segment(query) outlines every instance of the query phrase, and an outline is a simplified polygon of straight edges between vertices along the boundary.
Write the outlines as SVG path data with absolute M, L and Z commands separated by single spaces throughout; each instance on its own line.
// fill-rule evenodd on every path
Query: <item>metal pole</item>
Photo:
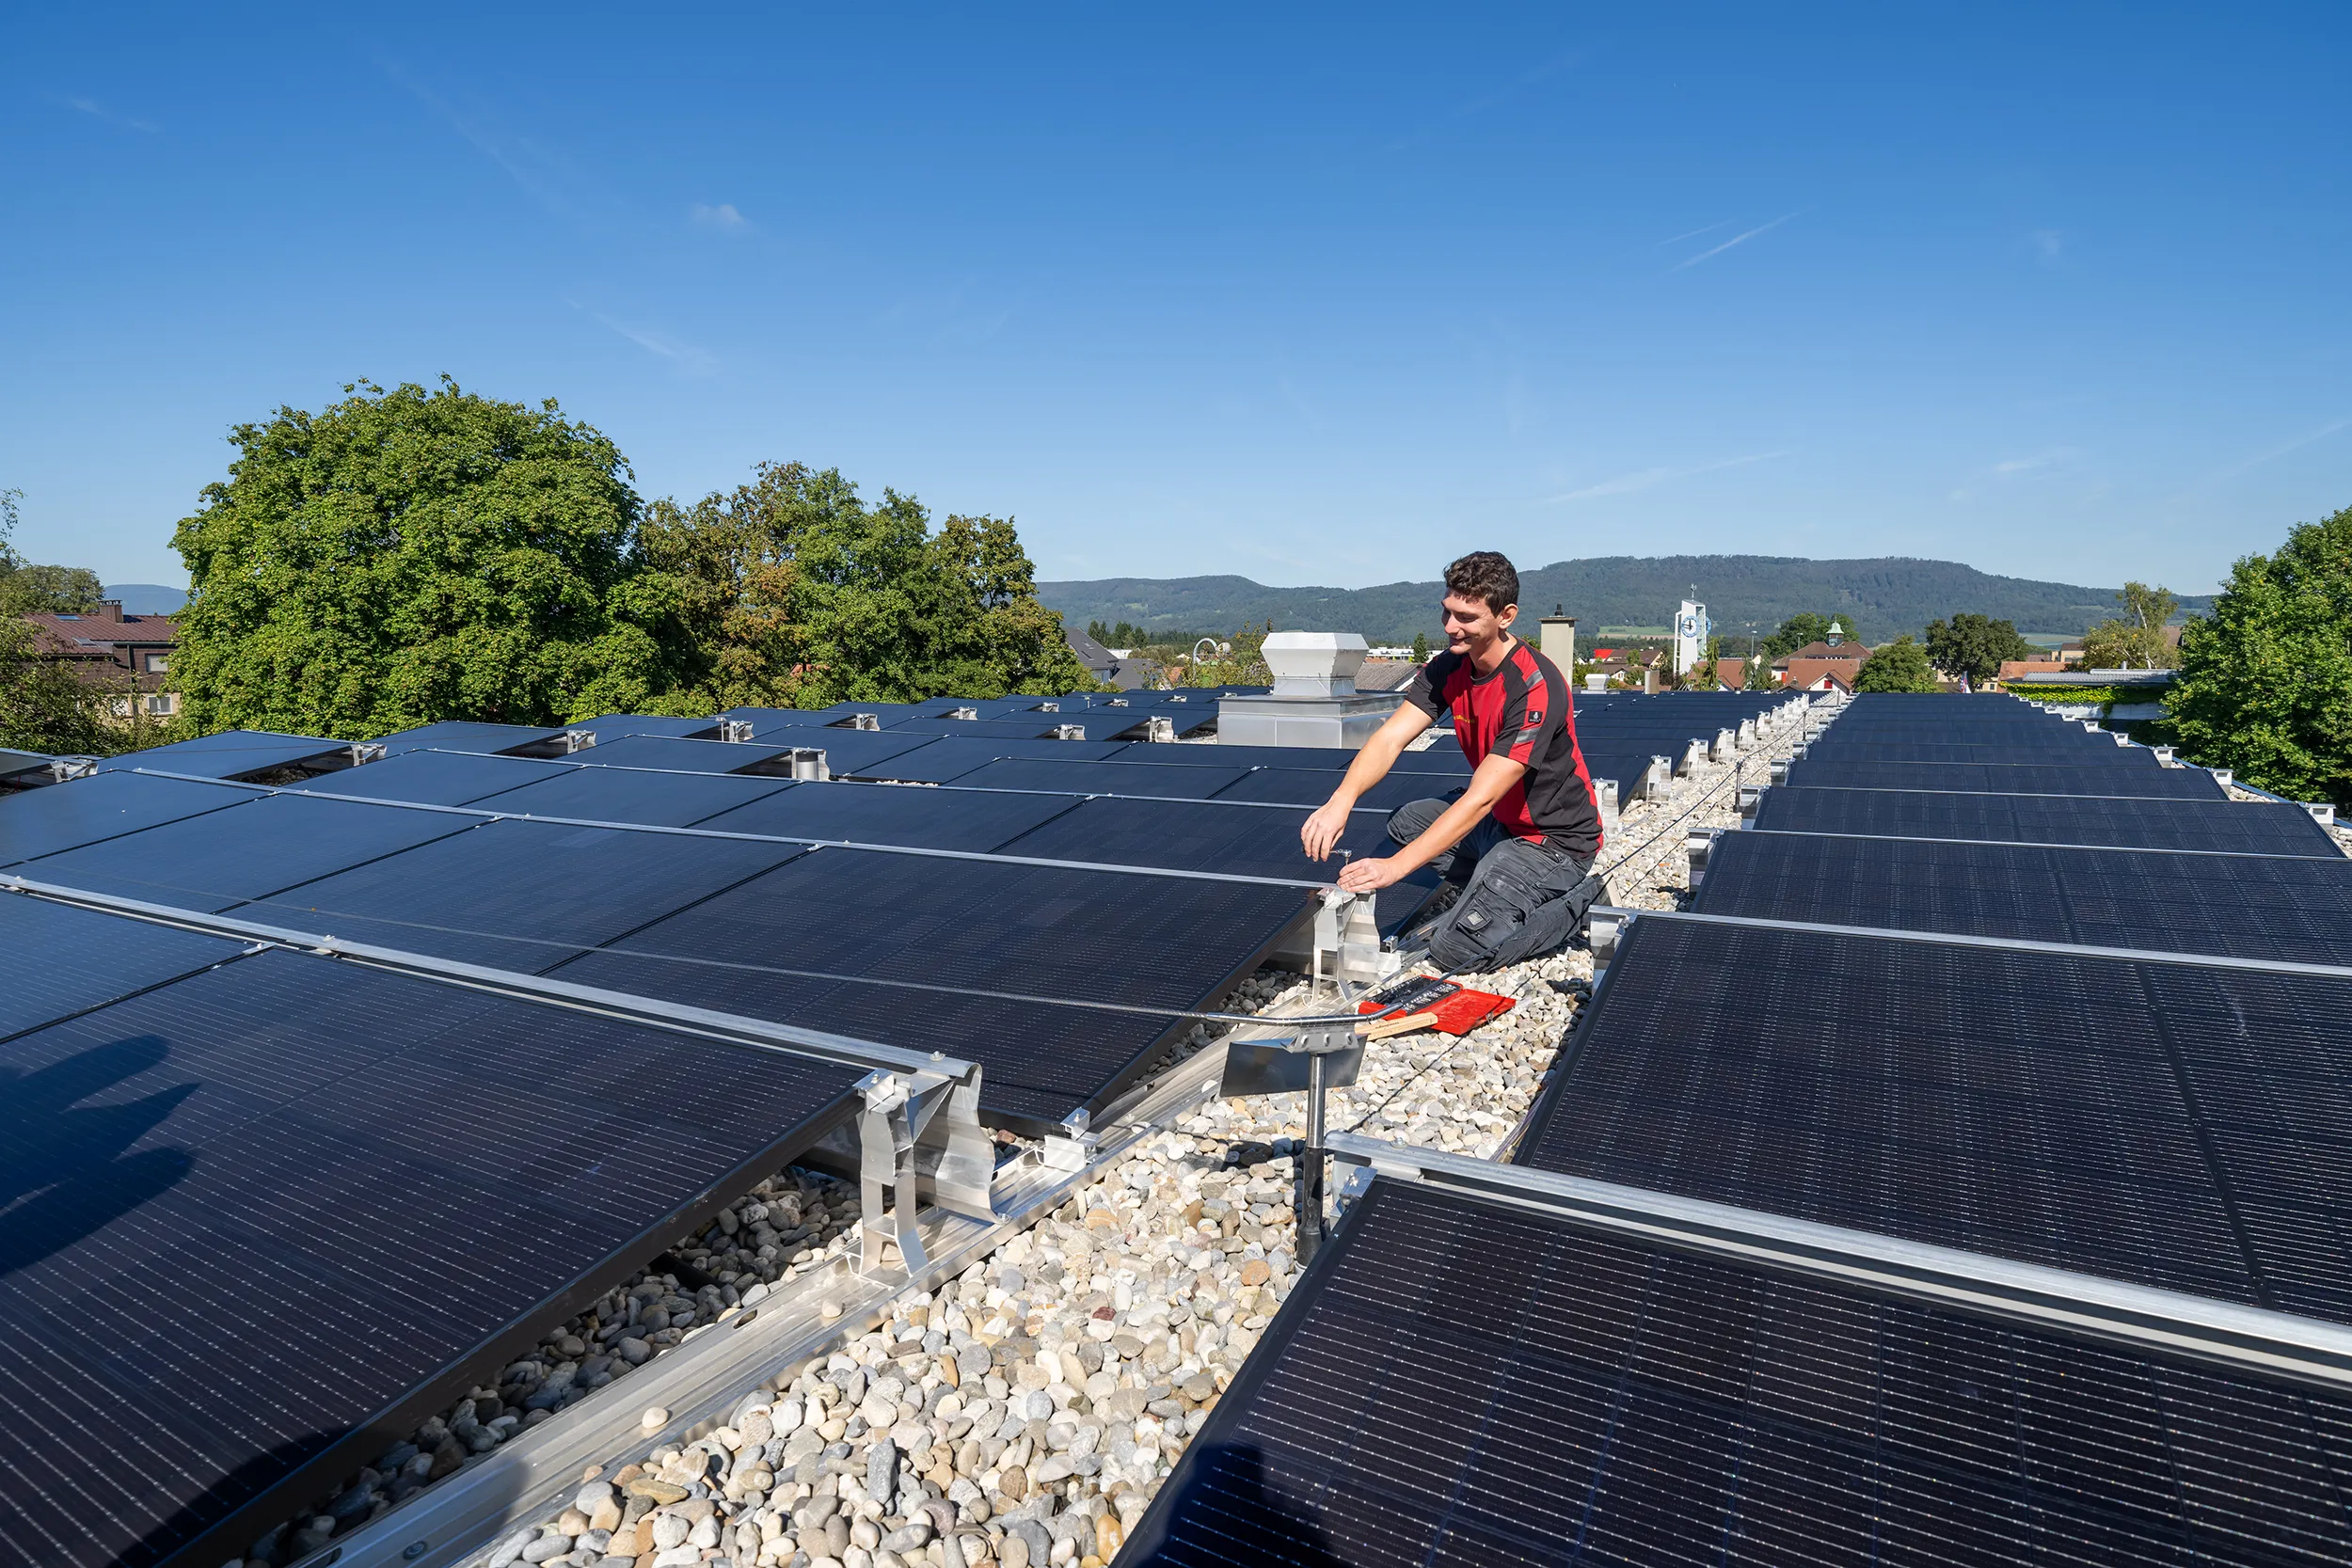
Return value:
M 1306 1141 L 1297 1158 L 1295 1208 L 1298 1235 L 1297 1259 L 1302 1267 L 1312 1260 L 1323 1239 L 1326 1159 L 1326 1053 L 1314 1051 L 1310 1056 Z

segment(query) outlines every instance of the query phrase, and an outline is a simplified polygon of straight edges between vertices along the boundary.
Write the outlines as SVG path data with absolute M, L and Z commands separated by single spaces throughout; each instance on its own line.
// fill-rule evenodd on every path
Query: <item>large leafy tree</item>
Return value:
M 2189 620 L 2182 638 L 2179 671 L 2166 698 L 2172 724 L 2187 753 L 2207 766 L 2229 767 L 2249 783 L 2288 797 L 2352 805 L 2352 507 L 2313 523 L 2297 525 L 2274 555 L 2241 558 L 2208 616 Z
M 1854 689 L 1858 692 L 1935 692 L 1939 689 L 1927 651 L 1907 634 L 1898 637 L 1895 641 L 1876 650 L 1862 665 L 1855 677 Z
M 839 471 L 769 462 L 745 485 L 687 504 L 661 500 L 649 507 L 643 543 L 652 590 L 643 613 L 675 618 L 690 664 L 660 705 L 680 713 L 739 705 L 819 707 L 843 700 L 903 701 L 947 694 L 978 697 L 1085 689 L 1093 684 L 1062 636 L 1059 618 L 1036 601 L 1032 567 L 1009 521 L 951 515 L 934 535 L 918 502 L 888 489 L 869 507 Z
M 1800 612 L 1785 621 L 1778 630 L 1764 639 L 1757 646 L 1768 664 L 1813 642 L 1827 640 L 1833 621 L 1839 626 L 1844 641 L 1857 643 L 1860 640 L 1852 616 L 1842 612 L 1833 615 Z
M 2177 597 L 2160 586 L 2152 588 L 2137 582 L 2128 582 L 2118 597 L 2125 613 L 2098 624 L 2085 634 L 2085 665 L 2096 669 L 2158 669 L 2174 667 L 2178 661 L 2175 648 L 2164 639 L 2163 630 L 2177 608 Z
M 1960 612 L 1947 620 L 1937 620 L 1929 626 L 1924 648 L 1931 664 L 1953 679 L 1965 675 L 1973 685 L 1979 686 L 1996 674 L 2003 661 L 2027 659 L 2033 652 L 2010 620 L 1993 620 L 1980 613 Z
M 230 433 L 239 456 L 174 535 L 192 579 L 174 670 L 192 718 L 203 728 L 246 726 L 358 738 L 446 718 L 540 723 L 645 705 L 677 660 L 653 629 L 675 620 L 661 583 L 644 579 L 635 550 L 640 506 L 620 451 L 595 428 L 564 419 L 552 399 L 533 408 L 467 393 L 446 376 L 438 388 L 351 386 L 346 399 L 315 415 L 291 408 Z

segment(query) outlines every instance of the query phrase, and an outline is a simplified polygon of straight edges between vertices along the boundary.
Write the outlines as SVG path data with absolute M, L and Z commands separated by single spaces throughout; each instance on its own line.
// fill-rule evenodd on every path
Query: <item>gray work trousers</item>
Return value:
M 1605 881 L 1590 873 L 1590 859 L 1580 860 L 1551 847 L 1509 835 L 1490 815 L 1449 851 L 1430 862 L 1432 868 L 1460 891 L 1430 931 L 1430 958 L 1447 973 L 1491 971 L 1556 949 L 1572 938 L 1590 908 L 1606 894 Z M 1391 813 L 1388 832 L 1399 846 L 1410 843 L 1427 830 L 1462 793 L 1458 789 L 1447 797 L 1414 801 Z

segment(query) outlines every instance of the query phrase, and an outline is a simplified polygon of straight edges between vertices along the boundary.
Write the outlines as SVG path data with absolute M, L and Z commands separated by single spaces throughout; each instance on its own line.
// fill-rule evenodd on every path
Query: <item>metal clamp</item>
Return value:
M 824 782 L 831 779 L 826 751 L 822 748 L 796 747 L 789 753 L 790 775 L 794 780 Z
M 884 1244 L 895 1243 L 907 1272 L 920 1273 L 928 1262 L 917 1227 L 918 1209 L 927 1196 L 940 1207 L 970 1218 L 992 1219 L 993 1143 L 978 1124 L 977 1083 L 945 1074 L 875 1072 L 859 1084 L 865 1101 L 859 1119 L 861 1198 L 861 1272 L 871 1275 L 885 1269 Z
M 1055 726 L 1053 738 L 1060 740 L 1083 740 L 1087 737 L 1084 724 L 1069 723 Z

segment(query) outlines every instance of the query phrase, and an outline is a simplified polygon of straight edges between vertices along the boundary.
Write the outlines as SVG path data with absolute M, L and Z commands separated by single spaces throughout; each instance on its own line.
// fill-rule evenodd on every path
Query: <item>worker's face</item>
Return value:
M 1506 606 L 1498 611 L 1488 607 L 1484 599 L 1450 594 L 1442 601 L 1443 623 L 1449 650 L 1457 655 L 1473 657 L 1491 648 L 1516 620 L 1518 606 Z

